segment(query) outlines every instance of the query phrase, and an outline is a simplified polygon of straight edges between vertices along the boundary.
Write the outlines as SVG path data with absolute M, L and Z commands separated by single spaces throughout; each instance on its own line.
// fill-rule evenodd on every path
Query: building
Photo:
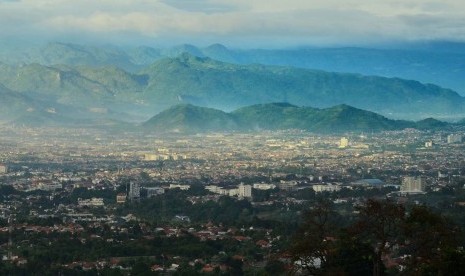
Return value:
M 432 148 L 433 146 L 433 141 L 429 141 L 425 142 L 425 148 Z
M 205 189 L 213 193 L 220 193 L 218 192 L 222 189 L 218 186 L 214 185 L 208 185 L 204 187 L 206 188 Z
M 0 174 L 6 174 L 8 172 L 8 168 L 7 165 L 3 164 L 0 164 Z
M 362 179 L 351 183 L 352 186 L 367 187 L 375 187 L 380 188 L 384 186 L 385 184 L 382 180 L 378 179 Z
M 233 197 L 239 196 L 239 191 L 236 187 L 236 189 L 225 189 L 225 192 L 226 190 L 228 196 Z
M 230 189 L 226 189 L 218 186 L 216 185 L 208 185 L 204 187 L 206 188 L 205 189 L 213 193 L 221 195 L 225 195 L 229 196 L 234 192 L 230 192 Z M 234 189 L 232 190 L 236 190 L 238 189 Z
M 298 185 L 299 184 L 295 181 L 287 181 L 281 180 L 279 184 L 277 185 L 279 189 L 289 191 L 296 190 Z
M 461 134 L 451 134 L 447 136 L 447 143 L 451 144 L 454 143 L 462 143 L 462 138 L 463 138 Z
M 139 183 L 132 181 L 131 180 L 128 195 L 128 199 L 130 200 L 139 199 L 140 197 L 140 187 Z
M 190 222 L 191 221 L 189 217 L 184 215 L 176 215 L 174 219 L 178 221 L 186 222 Z
M 276 188 L 276 185 L 274 184 L 260 183 L 256 183 L 254 184 L 253 185 L 253 189 L 262 190 L 271 190 Z
M 347 148 L 349 145 L 349 141 L 346 137 L 342 137 L 339 144 L 339 148 Z
M 426 189 L 426 185 L 424 181 L 425 180 L 420 177 L 404 177 L 402 183 L 400 190 L 401 195 L 402 194 L 424 194 Z
M 78 205 L 81 206 L 95 207 L 104 206 L 104 203 L 103 198 L 94 198 L 96 197 L 89 199 L 78 199 Z
M 438 174 L 438 179 L 445 179 L 449 177 L 449 176 L 448 172 L 440 171 L 439 169 Z
M 45 180 L 37 183 L 37 186 L 36 186 L 38 190 L 51 191 L 58 190 L 56 189 L 61 189 L 63 188 L 61 183 L 47 180 Z
M 252 198 L 252 186 L 250 185 L 245 185 L 241 183 L 241 184 L 238 185 L 238 196 L 242 198 Z
M 126 201 L 126 194 L 124 193 L 120 193 L 118 194 L 117 194 L 116 198 L 116 202 L 119 204 L 124 204 Z
M 170 184 L 169 189 L 175 189 L 177 188 L 181 190 L 188 190 L 190 189 L 190 185 L 174 184 Z
M 225 187 L 225 188 L 214 185 L 211 185 L 205 186 L 205 189 L 213 193 L 221 195 L 225 195 L 230 197 L 251 198 L 252 198 L 252 186 L 250 185 L 239 184 L 236 188 L 231 188 Z
M 165 192 L 164 188 L 158 187 L 149 187 L 145 188 L 147 192 L 147 196 L 148 198 L 163 194 L 165 193 Z
M 144 156 L 143 160 L 146 161 L 157 161 L 158 159 L 158 155 L 156 154 L 144 154 Z
M 313 190 L 317 193 L 322 192 L 335 192 L 340 190 L 341 188 L 341 187 L 337 185 L 327 184 L 317 184 L 312 186 Z

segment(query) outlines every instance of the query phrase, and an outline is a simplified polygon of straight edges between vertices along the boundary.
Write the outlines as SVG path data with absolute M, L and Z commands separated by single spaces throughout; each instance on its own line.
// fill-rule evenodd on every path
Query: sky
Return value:
M 434 40 L 465 41 L 465 1 L 460 0 L 282 0 L 32 0 L 0 0 L 0 38 L 72 41 L 94 41 L 100 43 L 145 44 L 170 44 L 189 43 L 200 45 L 219 43 L 243 47 L 251 46 L 255 47 L 301 45 L 355 45 L 380 44 L 401 41 Z

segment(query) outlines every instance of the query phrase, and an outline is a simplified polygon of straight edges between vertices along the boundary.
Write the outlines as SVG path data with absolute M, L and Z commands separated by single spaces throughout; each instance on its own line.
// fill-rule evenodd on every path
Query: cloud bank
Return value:
M 228 42 L 240 45 L 281 44 L 323 44 L 380 43 L 389 41 L 438 40 L 465 41 L 465 2 L 460 0 L 431 1 L 427 0 L 387 0 L 383 1 L 363 0 L 327 0 L 323 1 L 297 0 L 114 0 L 91 1 L 87 0 L 74 1 L 66 0 L 0 0 L 0 36 L 25 36 L 30 35 L 57 38 L 76 37 L 102 40 L 167 41 L 206 42 Z

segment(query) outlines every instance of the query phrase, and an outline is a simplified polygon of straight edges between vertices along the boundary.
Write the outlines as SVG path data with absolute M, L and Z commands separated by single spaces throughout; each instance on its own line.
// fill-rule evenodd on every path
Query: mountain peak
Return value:
M 276 102 L 274 103 L 273 103 L 268 104 L 274 106 L 278 107 L 282 107 L 284 108 L 291 107 L 298 107 L 294 105 L 286 102 Z
M 182 132 L 193 133 L 200 132 L 219 131 L 232 130 L 238 128 L 234 118 L 230 115 L 220 110 L 204 107 L 195 106 L 190 104 L 181 104 L 172 107 L 164 111 L 153 117 L 144 124 L 144 127 L 163 132 Z
M 358 109 L 354 107 L 346 104 L 338 104 L 340 105 L 336 105 L 332 107 L 331 108 L 331 109 L 340 110 L 356 110 Z
M 346 114 L 354 114 L 362 112 L 370 112 L 368 111 L 362 110 L 346 104 L 341 104 L 328 108 L 325 109 L 332 112 L 336 112 L 337 114 L 341 114 L 341 116 L 344 116 Z
M 187 52 L 192 55 L 200 57 L 203 57 L 204 55 L 201 50 L 194 46 L 189 44 L 182 44 L 163 51 L 162 50 L 162 54 L 168 57 L 175 57 L 181 54 L 182 53 Z
M 194 55 L 188 52 L 182 52 L 181 54 L 176 57 L 176 59 L 185 62 L 203 62 L 207 60 L 209 60 L 209 58 L 201 57 Z
M 429 129 L 440 128 L 444 127 L 448 125 L 448 123 L 432 118 L 428 118 L 421 120 L 416 123 L 418 129 Z
M 229 49 L 225 46 L 222 44 L 216 43 L 214 44 L 213 44 L 205 48 L 205 50 L 218 51 L 228 51 Z

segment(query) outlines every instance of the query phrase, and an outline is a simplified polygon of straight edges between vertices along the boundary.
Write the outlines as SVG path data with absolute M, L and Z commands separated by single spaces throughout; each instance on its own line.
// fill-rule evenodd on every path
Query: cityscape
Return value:
M 406 130 L 375 133 L 347 133 L 343 135 L 323 135 L 297 130 L 242 133 L 219 133 L 163 136 L 151 133 L 129 132 L 116 134 L 109 130 L 74 128 L 40 128 L 2 127 L 0 178 L 1 188 L 1 230 L 3 266 L 23 274 L 33 268 L 56 273 L 132 273 L 138 269 L 151 273 L 242 273 L 285 273 L 297 268 L 290 248 L 303 211 L 323 199 L 328 200 L 349 222 L 368 197 L 406 206 L 427 206 L 451 217 L 463 229 L 465 201 L 465 175 L 463 129 L 457 129 L 453 132 Z M 408 265 L 408 258 L 400 252 L 405 245 L 398 244 L 384 256 L 386 268 L 393 273 L 402 271 Z
M 0 0 L 0 275 L 36 276 L 144 276 L 148 275 L 181 276 L 464 276 L 465 270 L 465 0 L 384 0 L 307 1 L 297 0 L 134 0 L 128 1 Z

